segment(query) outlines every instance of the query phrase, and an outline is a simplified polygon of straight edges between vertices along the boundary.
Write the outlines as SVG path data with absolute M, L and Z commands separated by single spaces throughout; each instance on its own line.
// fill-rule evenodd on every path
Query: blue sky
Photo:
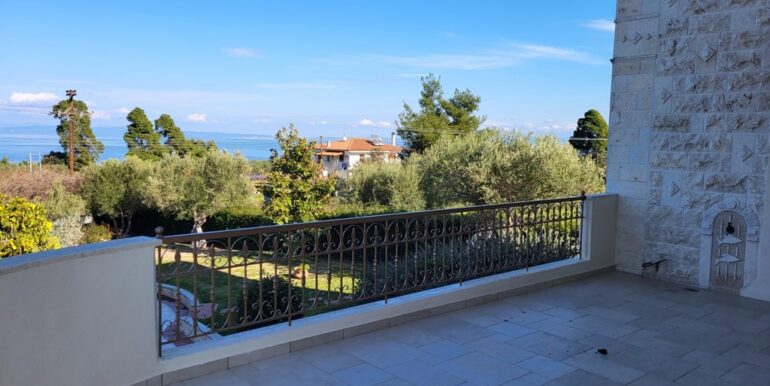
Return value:
M 590 107 L 606 113 L 609 108 L 614 0 L 476 1 L 295 1 L 291 2 L 237 1 L 199 2 L 195 1 L 66 2 L 4 1 L 0 4 L 0 126 L 55 124 L 45 112 L 72 87 L 93 111 L 93 126 L 125 127 L 125 113 L 136 105 L 145 109 L 152 120 L 162 113 L 170 113 L 184 130 L 270 134 L 293 121 L 305 136 L 389 134 L 404 102 L 415 105 L 420 89 L 419 76 L 430 73 L 440 74 L 446 94 L 465 87 L 482 97 L 481 110 L 489 125 L 568 137 L 578 118 Z

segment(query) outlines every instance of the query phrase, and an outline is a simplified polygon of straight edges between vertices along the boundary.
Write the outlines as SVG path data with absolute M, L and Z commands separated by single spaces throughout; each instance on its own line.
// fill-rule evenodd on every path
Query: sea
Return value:
M 36 163 L 39 156 L 44 156 L 51 151 L 62 151 L 54 126 L 26 126 L 24 127 L 0 127 L 0 159 L 6 157 L 14 163 L 31 159 Z M 248 159 L 255 160 L 267 160 L 270 156 L 270 149 L 279 147 L 273 134 L 256 134 L 185 131 L 185 137 L 209 141 L 215 141 L 219 149 L 240 153 Z M 100 157 L 100 161 L 111 159 L 122 159 L 128 150 L 122 137 L 125 131 L 125 127 L 99 127 L 93 129 L 96 136 L 105 146 L 104 151 Z

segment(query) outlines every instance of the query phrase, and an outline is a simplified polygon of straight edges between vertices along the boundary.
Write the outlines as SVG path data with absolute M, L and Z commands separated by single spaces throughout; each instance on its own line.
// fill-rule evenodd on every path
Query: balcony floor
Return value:
M 476 385 L 646 385 L 770 385 L 770 302 L 757 301 L 703 290 L 697 292 L 675 285 L 618 273 L 612 273 L 429 318 L 185 381 L 183 385 L 338 385 Z M 607 355 L 598 354 L 597 349 L 607 349 Z

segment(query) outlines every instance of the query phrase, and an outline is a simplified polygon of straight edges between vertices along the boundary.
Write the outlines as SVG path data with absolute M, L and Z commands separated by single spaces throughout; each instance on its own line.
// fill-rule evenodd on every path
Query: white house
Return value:
M 380 137 L 374 135 L 370 138 L 343 138 L 342 140 L 321 142 L 315 146 L 316 155 L 316 159 L 322 166 L 324 176 L 336 175 L 340 177 L 345 177 L 349 175 L 349 170 L 355 167 L 359 162 L 369 159 L 379 159 L 386 163 L 395 162 L 400 162 L 399 153 L 404 149 L 396 145 L 396 137 L 394 132 L 391 136 L 391 144 L 385 144 Z

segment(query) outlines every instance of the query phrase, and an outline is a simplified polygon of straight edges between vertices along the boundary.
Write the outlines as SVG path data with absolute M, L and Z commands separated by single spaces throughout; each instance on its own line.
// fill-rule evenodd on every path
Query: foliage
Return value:
M 461 91 L 456 89 L 453 96 L 448 100 L 444 98 L 440 78 L 431 74 L 421 78 L 422 86 L 421 97 L 419 101 L 420 111 L 416 112 L 408 104 L 404 103 L 404 111 L 400 114 L 397 130 L 399 135 L 412 150 L 421 153 L 431 146 L 444 134 L 462 134 L 476 131 L 486 118 L 475 114 L 479 108 L 480 98 L 468 90 Z
M 179 219 L 193 219 L 193 232 L 202 232 L 202 227 L 210 216 L 219 211 L 243 200 L 253 193 L 253 188 L 247 176 L 249 169 L 248 164 L 243 156 L 230 154 L 209 149 L 204 157 L 181 157 L 177 155 L 168 155 L 155 164 L 146 190 L 148 202 L 166 213 L 173 214 Z
M 137 107 L 128 113 L 127 118 L 129 124 L 123 138 L 127 145 L 128 150 L 127 156 L 134 156 L 146 160 L 155 160 L 161 158 L 164 152 L 160 142 L 161 136 L 154 128 L 152 123 L 141 108 Z
M 83 177 L 81 173 L 76 173 L 72 176 L 68 174 L 66 167 L 60 166 L 44 165 L 42 169 L 34 169 L 31 174 L 27 167 L 16 165 L 0 169 L 0 194 L 4 194 L 9 196 L 22 197 L 30 200 L 35 199 L 44 200 L 48 194 L 56 184 L 60 184 L 64 186 L 66 190 L 73 193 L 79 191 L 82 184 Z
M 73 119 L 74 127 L 74 142 L 75 164 L 78 169 L 92 164 L 97 161 L 104 149 L 104 144 L 97 140 L 91 128 L 91 122 L 88 107 L 83 101 L 73 100 L 71 112 L 69 109 L 70 104 L 68 100 L 63 100 L 52 107 L 51 115 L 60 121 L 56 128 L 60 143 L 62 147 L 65 160 L 68 156 L 70 137 L 70 119 Z M 56 158 L 61 158 L 61 153 L 52 152 L 49 156 L 53 155 Z
M 591 109 L 584 114 L 584 117 L 579 119 L 577 123 L 577 128 L 574 132 L 570 144 L 584 156 L 589 155 L 600 165 L 601 169 L 605 168 L 606 164 L 608 129 L 608 124 L 599 112 L 595 109 Z
M 283 128 L 276 134 L 276 138 L 281 148 L 281 155 L 276 149 L 271 150 L 272 168 L 267 179 L 268 185 L 265 190 L 265 194 L 270 200 L 266 207 L 266 214 L 271 218 L 273 222 L 279 224 L 310 221 L 322 214 L 334 190 L 334 181 L 321 176 L 320 165 L 313 161 L 314 153 L 313 144 L 300 136 L 294 126 L 290 125 L 289 129 Z
M 46 211 L 44 207 L 19 197 L 10 197 L 0 194 L 0 257 L 12 256 L 58 248 L 59 244 L 57 239 L 51 235 L 53 225 L 46 217 Z
M 162 114 L 159 118 L 155 120 L 155 132 L 165 139 L 164 144 L 166 152 L 173 152 L 182 157 L 188 155 L 196 157 L 201 157 L 205 156 L 208 150 L 215 150 L 216 146 L 213 141 L 207 142 L 199 140 L 187 139 L 181 129 L 175 123 L 172 117 L 167 114 Z
M 270 219 L 265 215 L 261 206 L 239 206 L 237 207 L 230 207 L 219 211 L 212 215 L 208 222 L 210 230 L 215 230 L 234 229 L 261 226 L 271 224 Z
M 130 230 L 134 214 L 143 206 L 144 198 L 148 185 L 148 175 L 152 167 L 151 163 L 129 155 L 124 161 L 109 160 L 100 165 L 94 166 L 86 170 L 83 188 L 83 195 L 92 211 L 95 215 L 108 217 L 113 223 L 113 228 L 119 237 L 126 237 Z
M 86 214 L 86 203 L 79 195 L 68 192 L 64 186 L 60 183 L 56 183 L 42 203 L 47 212 L 47 216 L 53 223 L 53 227 L 52 234 L 59 239 L 62 247 L 68 247 L 78 245 L 83 237 L 82 225 L 83 219 Z
M 459 137 L 443 137 L 419 159 L 423 188 L 428 208 L 462 205 L 476 205 L 568 196 L 578 194 L 583 190 L 590 193 L 603 191 L 603 175 L 594 163 L 578 156 L 574 150 L 551 135 L 533 138 L 515 133 L 505 133 L 498 131 L 486 131 Z
M 415 161 L 416 156 L 402 163 L 364 162 L 357 165 L 352 171 L 352 175 L 341 183 L 340 191 L 347 201 L 379 205 L 387 207 L 393 211 L 411 211 L 423 209 L 425 205 L 425 201 L 420 190 L 416 188 L 420 185 L 421 178 Z
M 249 163 L 250 164 L 252 173 L 258 175 L 268 175 L 272 168 L 272 162 L 269 160 L 250 160 Z
M 109 227 L 105 225 L 101 225 L 93 223 L 89 223 L 83 227 L 83 236 L 81 240 L 81 244 L 88 244 L 106 241 L 112 240 L 112 234 Z

